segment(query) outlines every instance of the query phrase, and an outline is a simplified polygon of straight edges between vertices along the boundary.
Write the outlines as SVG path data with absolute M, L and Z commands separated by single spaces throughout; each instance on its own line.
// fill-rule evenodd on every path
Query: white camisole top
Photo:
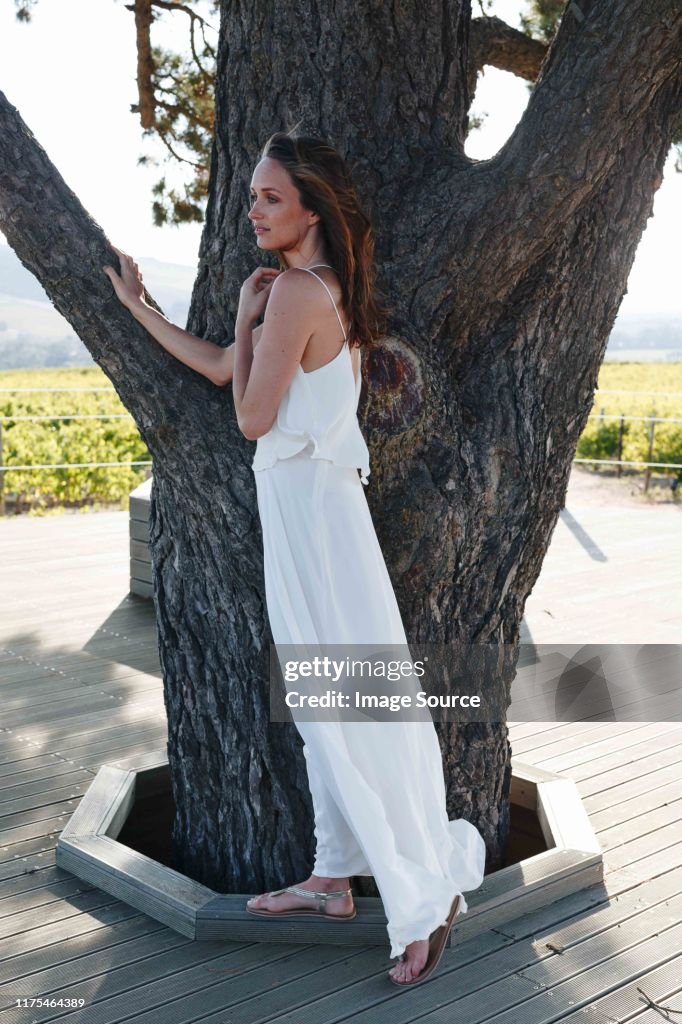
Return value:
M 306 372 L 299 365 L 290 385 L 281 400 L 276 417 L 270 430 L 258 439 L 251 469 L 258 471 L 271 467 L 279 460 L 293 456 L 310 444 L 312 448 L 310 459 L 326 459 L 338 465 L 360 469 L 362 485 L 367 485 L 369 472 L 369 452 L 358 422 L 357 411 L 361 387 L 361 373 L 355 378 L 349 345 L 339 312 L 330 290 L 320 276 L 313 273 L 312 268 L 299 268 L 311 273 L 325 287 L 334 306 L 344 337 L 342 348 L 333 359 L 314 370 Z M 313 266 L 330 266 L 325 263 Z

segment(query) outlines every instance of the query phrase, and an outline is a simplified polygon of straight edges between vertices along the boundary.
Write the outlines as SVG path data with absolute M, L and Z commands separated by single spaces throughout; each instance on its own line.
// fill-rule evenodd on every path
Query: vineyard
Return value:
M 129 492 L 151 474 L 151 458 L 133 422 L 103 372 L 97 367 L 66 369 L 27 369 L 0 372 L 0 511 L 41 513 L 69 508 L 127 507 Z M 592 414 L 576 451 L 576 459 L 596 460 L 582 464 L 594 472 L 615 471 L 597 460 L 622 460 L 624 472 L 645 472 L 644 463 L 666 463 L 682 468 L 682 363 L 607 363 L 602 366 Z M 653 477 L 682 481 L 682 469 L 655 466 L 649 470 Z
M 94 466 L 66 467 L 64 463 L 121 463 L 150 462 L 150 455 L 134 423 L 104 373 L 97 367 L 68 369 L 15 370 L 0 372 L 0 427 L 2 434 L 2 469 L 0 482 L 6 513 L 28 511 L 39 514 L 51 509 L 112 507 L 127 508 L 128 493 L 150 475 L 151 465 Z M 6 390 L 7 389 L 103 389 L 107 390 L 45 391 Z M 11 469 L 12 466 L 48 466 L 61 468 Z

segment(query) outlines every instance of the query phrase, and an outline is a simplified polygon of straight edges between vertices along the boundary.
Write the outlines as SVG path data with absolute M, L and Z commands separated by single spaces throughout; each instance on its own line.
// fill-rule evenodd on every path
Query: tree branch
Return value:
M 205 70 L 197 53 L 194 32 L 195 26 L 195 22 L 198 22 L 201 28 L 204 45 L 212 57 L 214 53 L 207 43 L 204 32 L 205 20 L 194 11 L 182 4 L 165 0 L 151 0 L 151 4 L 155 7 L 171 11 L 182 11 L 190 17 L 190 46 L 193 58 L 197 66 L 203 75 L 208 76 L 208 72 Z
M 190 8 L 178 2 L 169 2 L 169 0 L 151 0 L 152 5 L 164 9 L 173 11 L 177 10 L 185 13 L 194 21 L 198 21 L 201 25 L 205 25 L 208 23 L 202 17 Z
M 225 416 L 224 396 L 200 375 L 169 355 L 134 319 L 115 297 L 110 281 L 101 269 L 106 263 L 118 269 L 118 259 L 99 225 L 95 223 L 59 174 L 18 113 L 0 91 L 0 227 L 23 264 L 39 280 L 55 307 L 66 319 L 113 384 L 123 403 L 130 410 L 152 455 L 162 466 L 186 471 L 174 461 L 182 457 L 181 446 L 172 442 L 179 432 L 197 430 L 196 416 L 209 406 L 219 420 L 218 402 Z M 149 294 L 146 301 L 158 308 Z
M 574 14 L 575 0 L 570 1 L 548 52 L 527 107 L 513 135 L 493 159 L 494 179 L 491 190 L 495 202 L 512 203 L 529 242 L 526 256 L 548 249 L 561 226 L 567 224 L 581 207 L 609 176 L 629 139 L 647 122 L 658 91 L 666 89 L 673 105 L 678 104 L 682 81 L 682 6 L 670 0 L 652 6 L 648 0 L 580 0 L 580 18 Z M 498 250 L 500 268 L 509 254 L 504 244 Z M 518 269 L 513 261 L 506 271 L 510 281 Z M 575 82 L 585 83 L 577 90 Z
M 152 0 L 134 0 L 134 4 L 126 5 L 126 9 L 134 12 L 136 32 L 137 74 L 137 79 L 139 103 L 137 107 L 140 114 L 140 122 L 143 129 L 153 128 L 155 120 L 155 99 L 153 83 L 155 69 L 151 44 L 151 26 L 153 21 Z
M 673 91 L 682 85 L 682 7 L 674 0 L 663 0 L 654 6 L 647 0 L 580 0 L 580 16 L 575 0 L 570 1 L 542 66 L 527 108 L 511 137 L 493 160 L 497 179 L 507 196 L 518 194 L 520 202 L 518 213 L 532 228 L 532 236 L 540 236 L 556 222 L 557 213 L 566 222 L 588 194 L 606 179 L 623 146 L 638 127 L 635 123 L 647 119 L 656 93 L 663 87 Z M 531 181 L 535 187 L 519 189 L 519 184 Z M 575 82 L 585 83 L 577 90 Z
M 405 209 L 418 209 L 422 195 L 433 196 L 439 215 L 437 231 L 427 230 L 418 262 L 424 283 L 404 315 L 409 320 L 422 313 L 415 303 L 430 309 L 433 295 L 446 293 L 432 322 L 436 333 L 464 296 L 474 319 L 511 295 L 530 262 L 550 250 L 562 230 L 601 187 L 621 159 L 624 147 L 648 123 L 670 147 L 676 130 L 669 111 L 678 111 L 682 98 L 682 7 L 674 0 L 651 5 L 649 0 L 580 0 L 581 18 L 571 13 L 576 1 L 571 0 L 544 60 L 528 106 L 511 137 L 491 160 L 462 161 L 460 154 L 442 155 L 425 180 L 423 175 L 402 191 Z M 481 206 L 515 211 L 515 230 L 505 236 L 490 218 L 480 218 Z M 414 274 L 414 253 L 404 256 L 405 280 L 401 280 L 402 266 L 397 269 L 400 290 Z M 666 118 L 659 123 L 651 120 L 653 107 L 666 110 Z M 479 310 L 472 309 L 471 294 L 478 296 Z M 656 102 L 661 89 L 665 92 L 666 103 Z M 524 247 L 518 247 L 519 234 L 524 237 Z
M 529 81 L 536 80 L 548 48 L 546 44 L 507 24 L 499 18 L 493 16 L 473 19 L 470 28 L 468 69 L 467 70 L 469 96 L 473 98 L 476 88 L 477 77 L 484 65 L 490 65 L 502 70 L 510 72 Z
M 159 138 L 166 147 L 173 158 L 179 162 L 188 164 L 197 170 L 203 168 L 202 164 L 181 156 L 180 154 L 176 152 L 168 138 L 166 132 L 158 126 L 157 133 Z M 173 135 L 174 141 L 177 141 L 176 137 Z

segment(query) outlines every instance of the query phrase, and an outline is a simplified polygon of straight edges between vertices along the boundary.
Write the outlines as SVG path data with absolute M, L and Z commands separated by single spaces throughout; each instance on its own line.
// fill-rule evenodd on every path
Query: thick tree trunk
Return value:
M 674 2 L 579 0 L 580 18 L 568 10 L 543 63 L 528 109 L 510 140 L 492 160 L 474 161 L 465 156 L 469 3 L 446 0 L 360 8 L 349 0 L 272 6 L 261 1 L 247 5 L 224 4 L 217 74 L 217 128 L 209 205 L 188 329 L 210 338 L 230 340 L 240 283 L 260 260 L 246 216 L 249 177 L 270 132 L 302 120 L 304 129 L 330 136 L 349 156 L 375 224 L 382 286 L 393 304 L 389 338 L 365 360 L 361 418 L 373 457 L 368 496 L 410 641 L 504 644 L 498 670 L 485 684 L 510 691 L 525 600 L 535 583 L 563 502 L 575 447 L 591 406 L 599 368 L 671 141 L 682 96 L 682 12 Z M 0 217 L 10 242 L 90 348 L 137 420 L 154 457 L 152 540 L 159 639 L 169 720 L 169 748 L 176 806 L 175 850 L 180 869 L 225 891 L 251 891 L 300 879 L 311 864 L 310 807 L 299 744 L 293 727 L 268 723 L 265 656 L 269 639 L 262 586 L 261 543 L 250 464 L 254 449 L 236 429 L 230 390 L 216 389 L 160 350 L 111 298 L 109 283 L 98 270 L 107 253 L 104 241 L 6 102 L 0 109 Z M 499 865 L 508 828 L 509 745 L 505 725 L 440 727 L 451 817 L 465 815 L 482 830 L 492 867 Z

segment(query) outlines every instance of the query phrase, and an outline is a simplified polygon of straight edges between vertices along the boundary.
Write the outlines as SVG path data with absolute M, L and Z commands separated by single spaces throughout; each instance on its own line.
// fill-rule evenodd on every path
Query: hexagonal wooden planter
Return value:
M 103 766 L 56 843 L 56 864 L 192 939 L 371 945 L 387 945 L 386 920 L 380 898 L 356 897 L 357 918 L 336 927 L 322 920 L 261 920 L 245 912 L 246 895 L 217 893 L 122 841 L 128 823 L 145 804 L 172 807 L 166 751 L 146 756 L 142 767 L 140 758 Z M 469 911 L 458 918 L 451 934 L 465 940 L 602 880 L 603 874 L 602 854 L 574 783 L 549 772 L 512 761 L 512 834 L 518 850 L 524 842 L 538 851 L 486 876 L 480 888 L 466 895 Z M 519 832 L 514 836 L 514 819 L 523 821 Z

